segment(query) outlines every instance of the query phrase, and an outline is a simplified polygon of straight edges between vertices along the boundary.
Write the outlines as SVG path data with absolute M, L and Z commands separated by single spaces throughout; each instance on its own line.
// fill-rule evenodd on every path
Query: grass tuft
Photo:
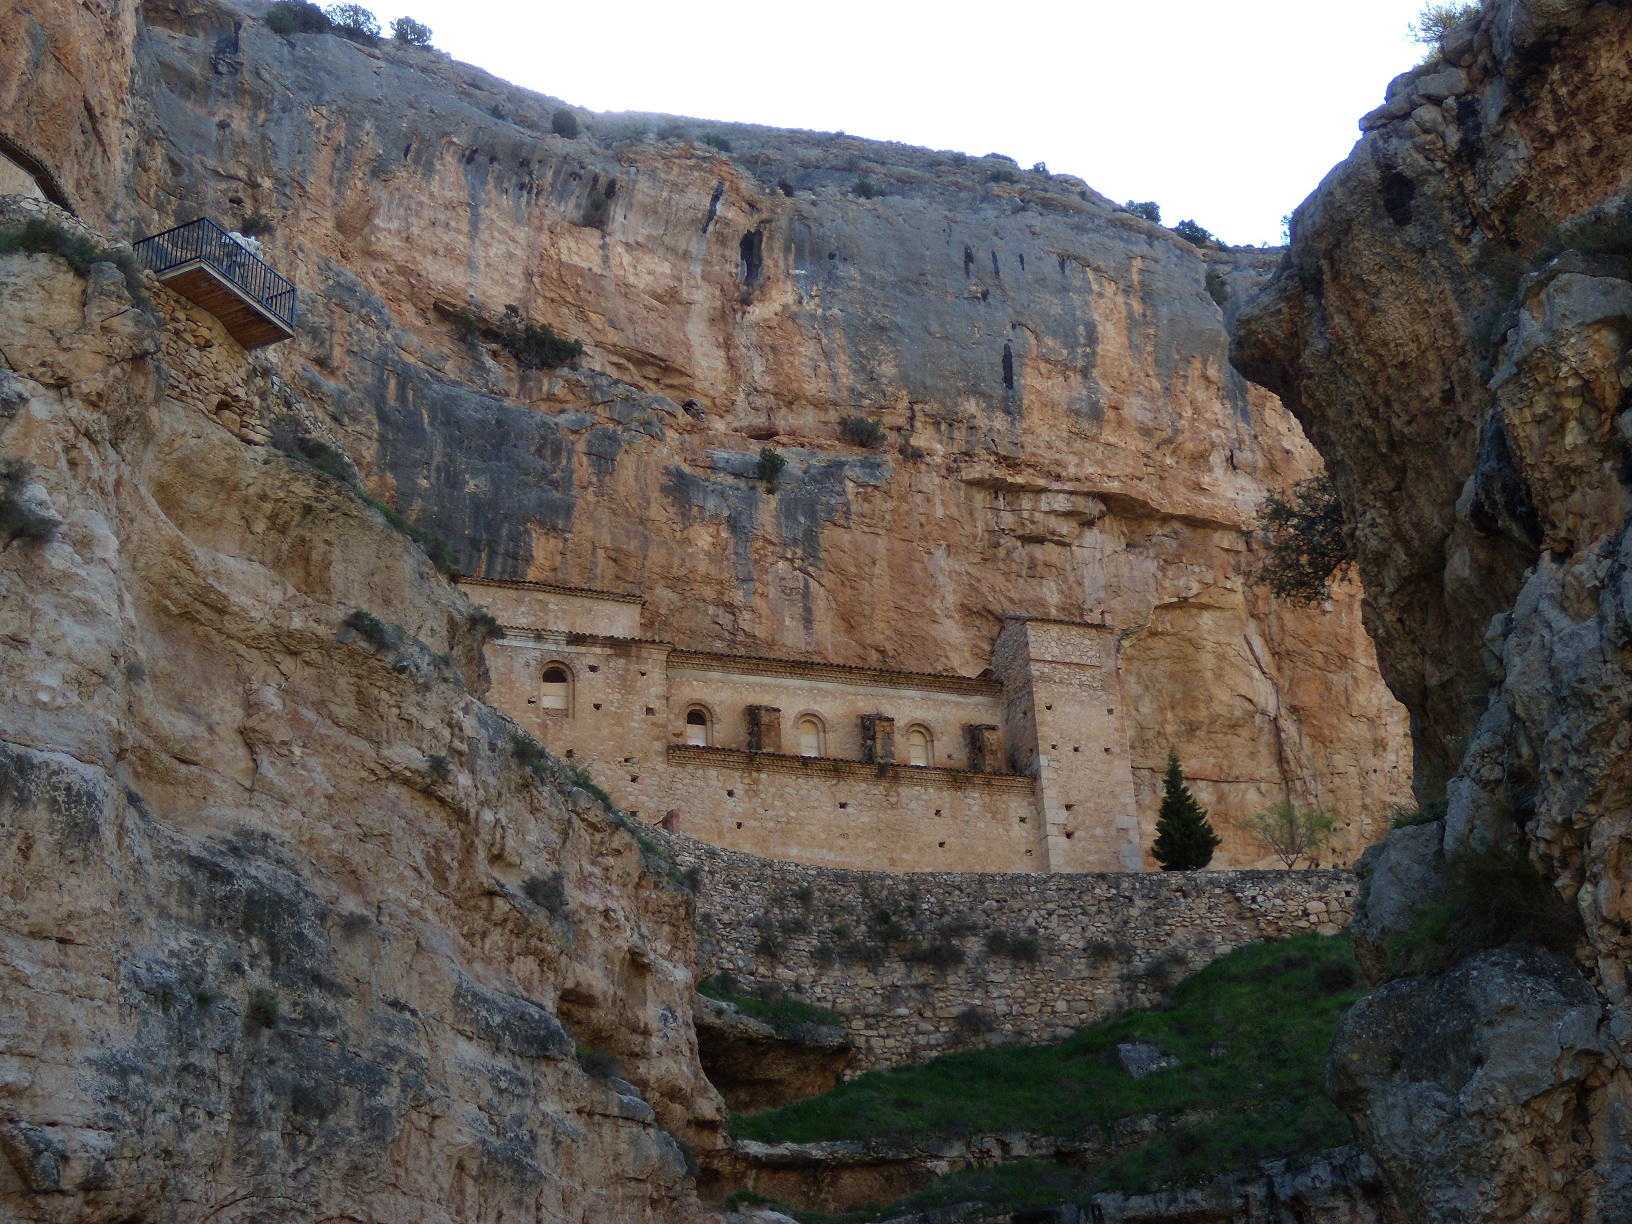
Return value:
M 278 1022 L 281 1010 L 278 998 L 270 989 L 261 987 L 250 990 L 245 1016 L 252 1030 L 269 1030 L 274 1028 Z
M 1523 844 L 1514 843 L 1458 853 L 1448 859 L 1445 886 L 1439 895 L 1422 904 L 1404 931 L 1391 939 L 1388 948 L 1389 977 L 1439 973 L 1476 954 L 1514 942 L 1527 943 L 1570 955 L 1581 932 L 1576 918 L 1548 880 L 1533 865 Z
M 147 308 L 149 303 L 139 266 L 131 252 L 104 247 L 47 218 L 33 217 L 19 226 L 0 226 L 0 254 L 21 253 L 54 255 L 61 258 L 76 272 L 83 276 L 95 262 L 114 263 L 121 272 L 132 300 L 140 307 Z
M 342 622 L 345 627 L 353 632 L 356 636 L 382 652 L 388 652 L 395 648 L 397 636 L 392 627 L 381 619 L 364 610 L 354 610 Z
M 699 983 L 696 988 L 699 993 L 716 1000 L 733 1004 L 742 1013 L 771 1025 L 778 1033 L 786 1034 L 797 1025 L 837 1026 L 842 1023 L 836 1013 L 788 994 L 774 984 L 743 992 L 732 974 L 719 973 Z

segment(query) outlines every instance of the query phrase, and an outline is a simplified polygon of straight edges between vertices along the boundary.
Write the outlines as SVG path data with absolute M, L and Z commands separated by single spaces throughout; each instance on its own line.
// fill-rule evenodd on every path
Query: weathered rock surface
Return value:
M 1090 1212 L 1084 1213 L 1083 1224 L 1166 1224 L 1336 1224 L 1395 1224 L 1404 1219 L 1374 1161 L 1362 1151 L 1344 1148 L 1302 1162 L 1266 1161 L 1253 1173 L 1228 1176 L 1202 1186 L 1137 1195 L 1101 1194 L 1094 1196 Z
M 857 1052 L 842 1026 L 795 1023 L 784 1032 L 739 1011 L 733 1005 L 698 994 L 693 997 L 693 1015 L 700 1061 L 709 1079 L 731 1109 L 742 1112 L 769 1109 L 819 1095 L 835 1087 Z
M 1404 722 L 1377 674 L 1352 586 L 1317 610 L 1280 608 L 1247 584 L 1257 503 L 1319 466 L 1294 421 L 1228 366 L 1225 323 L 1271 268 L 1272 254 L 1199 250 L 1119 209 L 1072 178 L 1019 173 L 1012 164 L 815 134 L 730 126 L 731 156 L 694 141 L 704 125 L 660 118 L 634 138 L 628 120 L 592 120 L 576 141 L 549 133 L 555 101 L 520 91 L 433 52 L 319 36 L 275 37 L 250 9 L 203 0 L 146 5 L 127 36 L 110 15 L 107 38 L 133 45 L 129 104 L 97 129 L 118 172 L 74 180 L 86 214 L 150 231 L 204 211 L 233 222 L 258 211 L 276 223 L 269 257 L 300 283 L 301 338 L 269 359 L 334 429 L 380 496 L 448 540 L 469 571 L 644 592 L 648 632 L 693 646 L 977 674 L 1005 612 L 1114 619 L 1122 633 L 1140 810 L 1150 838 L 1167 747 L 1176 745 L 1226 839 L 1218 866 L 1268 862 L 1240 821 L 1285 795 L 1331 807 L 1345 821 L 1333 855 L 1344 862 L 1380 835 L 1409 783 Z M 499 347 L 459 341 L 447 316 L 468 303 L 494 319 L 509 305 L 586 343 L 579 372 L 521 371 Z M 54 147 L 64 116 L 21 108 L 15 121 L 37 147 Z M 882 421 L 886 447 L 868 451 L 839 437 L 848 414 Z M 12 71 L 11 96 L 67 84 L 26 60 Z M 789 463 L 773 496 L 752 475 L 765 443 Z
M 0 257 L 0 454 L 33 463 L 30 493 L 59 525 L 48 543 L 16 542 L 0 556 L 0 1216 L 26 1221 L 325 1219 L 650 1220 L 698 1216 L 682 1144 L 714 1144 L 724 1109 L 698 1068 L 689 1004 L 695 954 L 686 897 L 646 868 L 635 841 L 585 794 L 513 760 L 509 725 L 476 698 L 486 681 L 466 602 L 383 519 L 335 481 L 251 442 L 189 401 L 206 381 L 243 388 L 261 413 L 298 411 L 298 400 L 197 313 L 148 282 L 158 312 L 138 310 L 118 269 L 101 263 L 82 278 L 53 256 Z M 617 1056 L 626 1082 L 587 1076 L 574 1057 L 574 1040 Z M 562 905 L 551 913 L 528 900 L 526 881 L 559 872 Z
M 1356 1121 L 1362 1140 L 1387 1171 L 1395 1193 L 1414 1219 L 1568 1219 L 1589 1201 L 1597 1219 L 1622 1219 L 1632 1208 L 1629 1156 L 1619 1089 L 1605 1074 L 1607 1043 L 1600 1033 L 1601 1008 L 1592 987 L 1572 963 L 1556 955 L 1515 945 L 1471 958 L 1437 979 L 1412 978 L 1389 983 L 1356 1004 L 1342 1022 L 1330 1056 L 1328 1092 Z M 1544 1134 L 1546 1144 L 1524 1141 Z
M 1170 1130 L 1208 1121 L 1216 1115 L 1202 1110 L 1179 1113 L 1134 1115 L 1080 1135 L 1060 1137 L 1023 1133 L 956 1135 L 910 1141 L 872 1140 L 767 1143 L 739 1138 L 703 1154 L 699 1187 L 706 1197 L 717 1198 L 746 1189 L 799 1209 L 843 1213 L 902 1198 L 949 1174 L 1019 1160 L 1048 1161 L 1078 1166 L 1107 1161 Z
M 1625 1219 L 1632 1163 L 1623 1128 L 1629 1110 L 1627 838 L 1632 826 L 1632 451 L 1632 276 L 1631 130 L 1626 126 L 1632 17 L 1623 5 L 1494 0 L 1442 42 L 1442 58 L 1396 80 L 1353 153 L 1296 213 L 1291 251 L 1264 292 L 1241 313 L 1234 358 L 1243 371 L 1280 392 L 1326 457 L 1353 529 L 1383 672 L 1411 711 L 1424 777 L 1448 775 L 1444 819 L 1395 833 L 1372 863 L 1354 928 L 1364 965 L 1378 977 L 1388 944 L 1444 882 L 1457 855 L 1519 837 L 1584 926 L 1576 966 L 1511 949 L 1472 961 L 1437 982 L 1396 982 L 1356 1010 L 1344 1032 L 1331 1074 L 1387 1175 L 1420 1219 Z
M 1230 1175 L 1200 1186 L 1136 1195 L 1097 1193 L 1087 1208 L 1073 1205 L 1016 1208 L 974 1203 L 894 1216 L 884 1224 L 1284 1224 L 1396 1224 L 1406 1218 L 1393 1201 L 1375 1163 L 1364 1152 L 1344 1147 L 1301 1162 L 1269 1161 L 1250 1173 Z M 727 1224 L 782 1224 L 786 1216 L 761 1209 L 727 1217 Z

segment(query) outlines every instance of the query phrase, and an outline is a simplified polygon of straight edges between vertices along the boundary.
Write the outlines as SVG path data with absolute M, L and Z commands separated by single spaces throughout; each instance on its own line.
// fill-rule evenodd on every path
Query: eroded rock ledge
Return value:
M 150 279 L 144 308 L 111 263 L 77 275 L 53 255 L 0 256 L 0 434 L 6 457 L 31 463 L 24 491 L 55 532 L 0 554 L 0 990 L 0 1216 L 25 1221 L 217 1220 L 280 1217 L 679 1220 L 697 1215 L 684 1146 L 717 1144 L 724 1109 L 699 1068 L 689 1006 L 695 949 L 685 895 L 645 868 L 639 846 L 606 810 L 538 762 L 528 771 L 515 759 L 513 727 L 476 698 L 486 683 L 469 606 L 383 518 L 340 483 L 264 446 L 244 423 L 299 409 L 289 388 Z M 574 1045 L 592 1046 L 619 1060 L 622 1082 L 584 1072 Z M 546 911 L 528 899 L 528 879 L 558 872 L 561 906 Z M 244 414 L 216 411 L 224 388 L 243 399 Z
M 1332 1055 L 1331 1078 L 1391 1182 L 1416 1218 L 1620 1220 L 1632 1211 L 1628 967 L 1632 947 L 1626 842 L 1632 823 L 1632 397 L 1632 198 L 1625 192 L 1632 137 L 1624 119 L 1632 89 L 1632 13 L 1623 5 L 1567 0 L 1493 0 L 1443 39 L 1438 59 L 1396 79 L 1353 153 L 1295 213 L 1293 246 L 1266 290 L 1241 313 L 1233 359 L 1245 373 L 1278 391 L 1325 456 L 1351 522 L 1383 673 L 1411 711 L 1427 799 L 1444 776 L 1443 817 L 1396 833 L 1370 863 L 1355 931 L 1369 973 L 1384 976 L 1390 947 L 1434 896 L 1454 884 L 1469 854 L 1518 841 L 1580 924 L 1572 958 L 1513 948 L 1489 952 L 1436 979 L 1391 983 L 1354 1011 Z M 1463 890 L 1458 905 L 1488 904 Z

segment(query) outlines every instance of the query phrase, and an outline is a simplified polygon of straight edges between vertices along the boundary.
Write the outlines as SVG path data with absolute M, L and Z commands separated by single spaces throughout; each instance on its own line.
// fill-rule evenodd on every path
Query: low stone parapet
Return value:
M 848 1073 L 924 1060 L 939 1053 L 994 1044 L 1055 1040 L 1124 1009 L 1158 1006 L 1179 982 L 1217 957 L 1250 942 L 1307 933 L 1338 934 L 1352 918 L 1357 879 L 1351 871 L 1238 871 L 1132 874 L 870 872 L 791 864 L 746 855 L 653 830 L 696 883 L 703 974 L 729 973 L 743 990 L 783 990 L 839 1014 L 859 1052 Z

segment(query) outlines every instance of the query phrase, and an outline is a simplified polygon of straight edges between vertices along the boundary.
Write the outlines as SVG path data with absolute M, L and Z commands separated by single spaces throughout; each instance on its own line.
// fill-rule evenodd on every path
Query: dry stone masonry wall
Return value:
M 780 989 L 837 1012 L 859 1049 L 851 1074 L 984 1044 L 1055 1039 L 1125 1008 L 1156 1005 L 1177 982 L 1229 950 L 1254 941 L 1308 933 L 1337 934 L 1351 919 L 1357 882 L 1350 871 L 1258 871 L 1161 874 L 885 873 L 824 868 L 759 859 L 679 837 L 664 837 L 676 863 L 696 881 L 701 973 L 729 973 L 743 990 Z

